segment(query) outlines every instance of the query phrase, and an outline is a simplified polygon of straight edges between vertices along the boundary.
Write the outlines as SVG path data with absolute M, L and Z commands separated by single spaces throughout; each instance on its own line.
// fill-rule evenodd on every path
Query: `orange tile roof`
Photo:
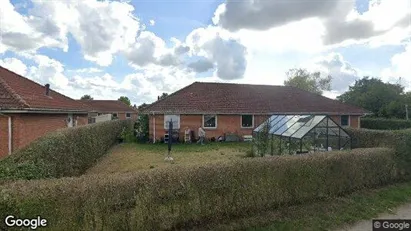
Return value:
M 221 83 L 196 82 L 179 90 L 165 98 L 155 102 L 148 107 L 143 109 L 141 113 L 150 113 L 154 112 L 159 113 L 194 114 L 203 114 L 207 113 L 220 114 L 273 114 L 277 113 L 292 114 L 301 114 L 301 113 L 338 115 L 339 114 L 362 115 L 368 112 L 364 109 L 306 91 L 297 88 L 286 86 L 260 85 Z
M 45 93 L 47 88 L 27 78 L 13 72 L 0 66 L 0 110 L 20 110 L 59 111 L 72 111 L 87 112 L 88 108 L 86 106 L 79 102 L 50 89 L 48 97 Z
M 132 107 L 127 105 L 121 101 L 117 100 L 78 100 L 82 103 L 88 106 L 90 110 L 98 112 L 137 112 L 137 110 Z

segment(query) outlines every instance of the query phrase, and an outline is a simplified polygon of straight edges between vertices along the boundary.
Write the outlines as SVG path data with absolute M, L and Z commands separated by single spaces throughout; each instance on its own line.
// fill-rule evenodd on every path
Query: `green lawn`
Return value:
M 229 161 L 246 157 L 246 152 L 251 149 L 251 143 L 241 142 L 232 142 L 222 143 L 214 142 L 203 145 L 195 144 L 177 144 L 173 145 L 171 155 L 174 159 L 173 163 L 164 161 L 168 148 L 167 144 L 139 144 L 131 143 L 118 145 L 112 148 L 107 155 L 100 160 L 96 165 L 89 170 L 86 174 L 114 173 L 134 171 L 157 168 L 163 168 L 173 166 L 178 166 L 199 165 L 221 161 Z

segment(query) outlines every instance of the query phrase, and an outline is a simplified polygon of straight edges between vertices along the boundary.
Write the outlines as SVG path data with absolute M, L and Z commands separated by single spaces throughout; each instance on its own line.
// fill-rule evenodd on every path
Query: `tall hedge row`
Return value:
M 395 130 L 406 129 L 411 128 L 411 121 L 396 119 L 375 118 L 362 118 L 361 121 L 361 128 L 369 129 L 384 130 Z
M 352 137 L 353 148 L 363 148 L 382 147 L 386 147 L 391 148 L 395 150 L 395 159 L 401 171 L 401 175 L 407 180 L 411 179 L 411 129 L 397 130 L 382 130 L 360 129 L 348 128 L 347 131 Z
M 1 195 L 0 200 L 0 217 L 5 217 L 5 214 L 13 214 L 19 217 L 42 217 L 48 219 L 48 228 L 52 230 L 160 230 L 178 228 L 187 228 L 191 225 L 205 223 L 214 220 L 229 219 L 234 216 L 246 216 L 262 210 L 324 198 L 342 195 L 361 188 L 378 186 L 394 182 L 397 176 L 393 150 L 386 148 L 348 150 L 298 156 L 282 156 L 248 159 L 197 167 L 159 169 L 142 172 L 119 174 L 83 176 L 76 178 L 65 178 L 46 180 L 18 181 L 0 186 Z
M 95 163 L 97 159 L 104 155 L 107 151 L 116 141 L 124 127 L 130 128 L 132 122 L 116 120 L 118 121 L 111 121 L 72 128 L 61 129 L 38 139 L 22 149 L 5 158 L 0 161 L 0 180 L 25 179 L 54 178 L 72 176 L 77 176 L 85 172 L 85 170 Z

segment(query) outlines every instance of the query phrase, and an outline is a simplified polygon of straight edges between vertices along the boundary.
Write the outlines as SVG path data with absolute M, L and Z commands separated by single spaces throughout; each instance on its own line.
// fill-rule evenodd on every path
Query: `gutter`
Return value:
M 0 112 L 5 113 L 34 113 L 59 114 L 73 113 L 76 114 L 86 114 L 90 113 L 86 111 L 70 110 L 63 110 L 37 109 L 25 109 L 21 110 L 17 109 L 9 109 L 1 110 L 0 108 Z
M 318 115 L 349 115 L 362 116 L 365 114 L 363 113 L 346 113 L 326 112 L 285 112 L 287 113 L 281 112 L 265 112 L 261 113 L 255 112 L 246 112 L 224 113 L 214 111 L 212 112 L 192 112 L 172 111 L 145 111 L 139 113 L 144 114 L 153 114 L 154 116 L 154 113 L 161 114 L 181 114 L 200 115 L 207 114 L 228 115 L 239 115 L 243 114 L 264 115 L 313 115 L 311 114 Z
M 11 116 L 10 116 L 0 113 L 0 115 L 4 115 L 2 116 L 8 117 L 8 155 L 11 155 L 12 151 L 12 121 Z

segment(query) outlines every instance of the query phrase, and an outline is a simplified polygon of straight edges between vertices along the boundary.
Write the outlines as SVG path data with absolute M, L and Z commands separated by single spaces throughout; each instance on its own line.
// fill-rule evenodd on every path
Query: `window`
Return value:
M 131 118 L 131 113 L 126 113 L 126 118 L 129 118 L 127 119 Z
M 203 127 L 206 128 L 216 128 L 217 126 L 217 116 L 215 115 L 203 115 Z
M 165 115 L 164 118 L 164 129 L 168 129 L 169 127 L 169 122 L 172 121 L 173 125 L 173 129 L 180 129 L 180 115 Z
M 253 122 L 254 118 L 253 115 L 242 115 L 241 118 L 241 127 L 244 128 L 253 128 Z
M 112 113 L 113 120 L 114 118 L 115 120 L 118 116 L 117 113 Z
M 349 126 L 349 115 L 342 115 L 341 117 L 341 121 L 339 122 L 341 122 L 341 126 Z

